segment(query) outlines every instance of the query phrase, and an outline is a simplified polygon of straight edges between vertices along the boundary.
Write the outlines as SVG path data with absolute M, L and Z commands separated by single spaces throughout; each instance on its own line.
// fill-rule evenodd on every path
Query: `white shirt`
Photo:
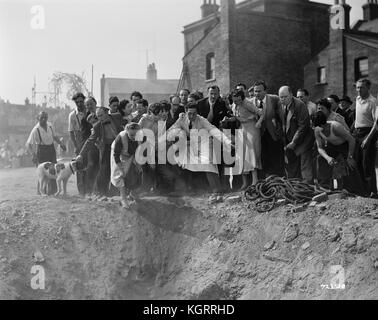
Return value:
M 51 123 L 47 121 L 47 131 L 45 131 L 45 129 L 41 127 L 39 123 L 36 124 L 32 130 L 30 134 L 26 143 L 26 145 L 30 145 L 28 144 L 35 145 L 33 144 L 42 145 L 49 145 L 53 144 L 54 140 L 53 141 L 53 136 L 55 136 L 55 133 Z
M 69 132 L 76 131 L 80 131 L 80 125 L 79 121 L 81 122 L 85 115 L 83 112 L 78 112 L 78 110 L 76 109 L 69 114 L 68 125 L 68 130 Z
M 378 110 L 377 99 L 370 95 L 367 99 L 363 99 L 359 96 L 357 97 L 356 102 L 356 115 L 355 128 L 362 128 L 366 127 L 371 128 L 376 125 L 375 124 L 378 118 Z
M 316 104 L 311 101 L 310 100 L 307 104 L 308 111 L 310 116 L 315 114 L 317 112 L 317 108 Z
M 257 107 L 261 108 L 261 101 L 263 104 L 263 106 L 266 106 L 267 97 L 266 94 L 263 100 L 259 100 L 256 96 L 256 100 L 258 103 Z

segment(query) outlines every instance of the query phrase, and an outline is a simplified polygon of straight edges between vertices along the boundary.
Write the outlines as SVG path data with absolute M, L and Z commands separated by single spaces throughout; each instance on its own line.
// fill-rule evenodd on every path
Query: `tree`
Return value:
M 50 81 L 50 87 L 52 87 L 50 90 L 54 92 L 54 96 L 50 96 L 50 101 L 56 105 L 60 105 L 60 98 L 61 94 L 65 93 L 65 99 L 71 100 L 74 94 L 81 91 L 85 95 L 89 95 L 90 92 L 87 87 L 87 82 L 85 79 L 85 74 L 83 71 L 81 75 L 73 73 L 66 73 L 58 71 L 53 73 L 53 75 Z

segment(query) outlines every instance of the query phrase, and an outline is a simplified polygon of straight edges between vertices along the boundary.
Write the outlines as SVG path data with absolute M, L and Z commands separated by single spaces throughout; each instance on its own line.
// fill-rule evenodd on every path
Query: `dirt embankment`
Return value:
M 329 201 L 325 210 L 309 208 L 302 212 L 291 213 L 287 205 L 269 213 L 259 214 L 254 211 L 252 203 L 236 198 L 209 205 L 207 198 L 168 199 L 159 197 L 142 199 L 129 211 L 122 211 L 117 203 L 103 202 L 91 202 L 75 197 L 60 199 L 33 196 L 21 201 L 3 201 L 0 206 L 0 298 L 7 299 L 258 299 L 365 299 L 378 297 L 378 222 L 377 217 L 378 201 L 360 198 Z M 33 253 L 39 251 L 43 254 L 44 261 L 39 263 L 45 268 L 46 290 L 33 290 L 30 285 L 31 268 L 34 264 Z M 332 266 L 341 266 L 345 273 L 345 290 L 326 289 L 332 284 Z

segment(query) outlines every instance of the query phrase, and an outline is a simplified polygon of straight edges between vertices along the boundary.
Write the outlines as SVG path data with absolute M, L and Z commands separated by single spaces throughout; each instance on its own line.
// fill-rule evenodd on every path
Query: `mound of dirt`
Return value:
M 279 207 L 272 212 L 260 214 L 255 211 L 253 203 L 246 201 L 241 195 L 235 194 L 231 197 L 209 202 L 208 197 L 180 198 L 148 197 L 139 200 L 127 211 L 121 209 L 116 199 L 106 202 L 93 202 L 73 196 L 63 199 L 30 196 L 19 200 L 4 200 L 0 205 L 0 299 L 371 299 L 378 298 L 378 289 L 376 285 L 378 278 L 378 200 L 355 198 L 330 200 L 321 208 L 315 207 L 292 210 L 289 205 Z M 31 268 L 37 264 L 43 266 L 46 278 L 44 290 L 34 290 L 31 286 Z M 335 283 L 346 288 L 335 289 Z M 36 251 L 40 256 L 40 261 L 36 261 Z

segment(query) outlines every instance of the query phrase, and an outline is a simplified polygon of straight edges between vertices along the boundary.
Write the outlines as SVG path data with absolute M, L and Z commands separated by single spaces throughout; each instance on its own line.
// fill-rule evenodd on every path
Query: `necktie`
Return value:
M 189 135 L 187 137 L 187 141 L 190 141 L 190 132 L 192 129 L 192 121 L 190 121 L 189 124 Z
M 214 104 L 210 103 L 210 107 L 209 112 L 207 119 L 210 123 L 213 121 L 213 108 Z

